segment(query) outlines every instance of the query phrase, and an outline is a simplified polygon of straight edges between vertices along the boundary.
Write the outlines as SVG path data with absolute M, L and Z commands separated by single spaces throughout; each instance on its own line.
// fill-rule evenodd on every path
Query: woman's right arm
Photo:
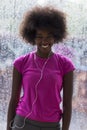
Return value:
M 12 130 L 9 126 L 9 125 L 12 119 L 13 120 L 14 119 L 16 112 L 16 108 L 19 101 L 21 89 L 21 87 L 22 75 L 18 72 L 16 68 L 14 66 L 13 70 L 13 74 L 12 85 L 12 91 L 10 100 L 8 109 L 7 118 L 7 130 Z

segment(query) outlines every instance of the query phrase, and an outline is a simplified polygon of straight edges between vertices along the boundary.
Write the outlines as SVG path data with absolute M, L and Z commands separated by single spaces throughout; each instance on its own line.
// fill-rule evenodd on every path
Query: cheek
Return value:
M 37 45 L 41 44 L 42 41 L 40 40 L 35 40 L 35 44 Z
M 52 45 L 53 47 L 54 41 L 51 41 L 50 45 L 51 43 L 51 47 Z
M 38 46 L 40 45 L 40 42 L 35 41 L 35 45 Z
M 50 41 L 50 42 L 52 46 L 55 42 L 55 41 L 54 39 Z

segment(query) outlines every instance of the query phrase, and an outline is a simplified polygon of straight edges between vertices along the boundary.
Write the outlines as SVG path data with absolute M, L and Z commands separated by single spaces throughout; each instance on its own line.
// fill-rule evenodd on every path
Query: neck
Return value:
M 39 57 L 43 58 L 47 58 L 51 56 L 53 53 L 52 51 L 48 52 L 49 53 L 44 53 L 37 51 L 36 53 Z

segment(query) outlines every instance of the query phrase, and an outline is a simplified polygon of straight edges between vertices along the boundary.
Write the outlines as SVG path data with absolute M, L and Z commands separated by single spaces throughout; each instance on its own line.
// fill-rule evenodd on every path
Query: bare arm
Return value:
M 20 97 L 21 87 L 21 80 L 22 76 L 21 75 L 16 69 L 17 68 L 13 68 L 13 75 L 12 88 L 11 98 L 9 104 L 8 110 L 7 121 L 7 130 L 11 130 L 11 128 L 9 126 L 11 119 L 12 121 L 15 115 L 17 105 Z
M 70 72 L 64 76 L 63 89 L 63 113 L 62 126 L 62 130 L 69 130 L 70 120 L 71 120 L 72 106 L 72 101 L 73 87 L 73 72 L 72 71 Z

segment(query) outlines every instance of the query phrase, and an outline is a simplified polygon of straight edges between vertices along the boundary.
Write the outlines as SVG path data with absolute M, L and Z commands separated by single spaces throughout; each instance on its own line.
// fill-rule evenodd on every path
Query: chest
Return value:
M 48 86 L 53 86 L 57 85 L 57 86 L 61 87 L 62 83 L 62 77 L 60 69 L 55 61 L 50 61 L 46 63 L 46 61 L 42 62 L 43 61 L 36 63 L 32 60 L 27 66 L 27 63 L 24 67 L 23 76 L 22 75 L 23 79 L 23 83 L 24 85 L 27 84 L 34 86 L 39 82 L 39 85 L 46 87 L 46 90 Z

